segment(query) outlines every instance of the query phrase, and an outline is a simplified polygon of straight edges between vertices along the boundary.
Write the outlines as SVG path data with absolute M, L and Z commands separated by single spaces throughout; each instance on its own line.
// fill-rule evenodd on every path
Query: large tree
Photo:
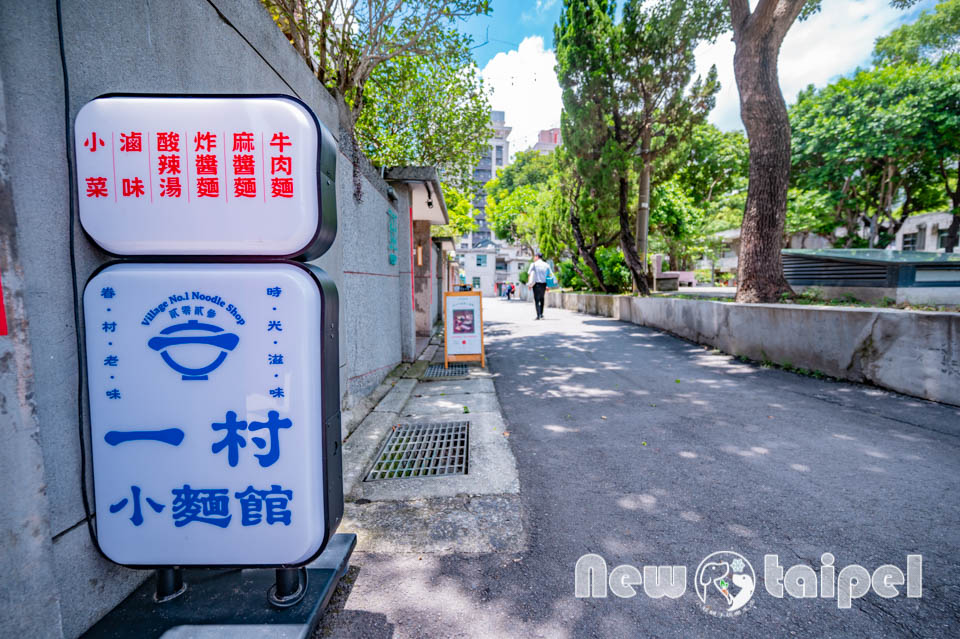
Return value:
M 787 193 L 790 173 L 790 125 L 778 78 L 778 56 L 784 38 L 798 17 L 810 15 L 819 9 L 821 0 L 757 0 L 752 11 L 749 0 L 727 0 L 735 43 L 734 70 L 740 98 L 741 118 L 746 129 L 750 147 L 749 185 L 741 232 L 737 302 L 774 302 L 791 289 L 783 275 L 780 253 L 785 221 Z M 914 4 L 916 0 L 891 0 L 894 6 L 906 7 Z
M 933 12 L 923 12 L 916 21 L 899 27 L 886 36 L 877 39 L 874 50 L 874 60 L 879 64 L 928 61 L 936 62 L 951 54 L 960 54 L 960 0 L 947 0 L 937 4 Z
M 827 194 L 840 220 L 847 228 L 847 245 L 855 240 L 862 223 L 869 230 L 868 247 L 882 246 L 891 240 L 909 215 L 941 205 L 947 194 L 954 198 L 953 208 L 960 208 L 953 169 L 960 165 L 960 72 L 948 59 L 938 65 L 920 64 L 898 64 L 855 73 L 820 90 L 809 88 L 801 93 L 797 104 L 791 110 L 791 121 L 794 125 L 794 161 L 797 173 L 795 184 Z
M 356 143 L 355 126 L 365 105 L 365 93 L 369 79 L 381 64 L 401 57 L 418 56 L 433 60 L 457 57 L 470 39 L 455 28 L 458 21 L 476 15 L 487 15 L 490 11 L 489 0 L 335 0 L 260 0 L 321 82 L 331 90 L 348 115 L 346 126 L 353 146 L 354 194 L 358 200 L 361 194 L 358 166 L 360 149 Z
M 693 50 L 697 43 L 716 34 L 719 14 L 714 3 L 701 1 L 661 0 L 655 3 L 627 0 L 621 22 L 617 23 L 614 3 L 604 0 L 566 0 L 555 33 L 558 78 L 563 91 L 564 112 L 561 123 L 565 145 L 573 156 L 581 184 L 581 197 L 600 198 L 606 193 L 614 193 L 620 245 L 638 291 L 648 294 L 645 262 L 638 251 L 637 237 L 646 230 L 650 179 L 655 159 L 667 152 L 707 115 L 717 88 L 714 69 L 705 81 L 690 82 L 694 67 Z M 639 155 L 641 161 L 638 216 L 633 217 L 630 207 L 635 163 Z
M 699 77 L 690 85 L 695 67 L 694 49 L 700 42 L 714 39 L 722 26 L 723 8 L 708 0 L 644 2 L 640 0 L 627 0 L 623 10 L 621 51 L 616 57 L 622 61 L 621 72 L 623 86 L 630 88 L 620 94 L 625 98 L 623 110 L 639 129 L 639 181 L 635 227 L 638 256 L 642 271 L 646 271 L 651 188 L 651 180 L 658 162 L 678 145 L 688 139 L 696 126 L 703 122 L 714 105 L 714 98 L 720 87 L 717 78 L 716 67 L 712 66 L 705 80 Z M 632 256 L 624 252 L 629 265 Z
M 488 149 L 488 141 L 491 136 L 489 103 L 477 68 L 467 48 L 463 47 L 444 57 L 406 56 L 393 59 L 377 67 L 366 85 L 364 105 L 356 125 L 357 137 L 364 154 L 377 166 L 437 166 L 445 182 L 468 192 L 476 190 L 472 177 L 477 161 Z

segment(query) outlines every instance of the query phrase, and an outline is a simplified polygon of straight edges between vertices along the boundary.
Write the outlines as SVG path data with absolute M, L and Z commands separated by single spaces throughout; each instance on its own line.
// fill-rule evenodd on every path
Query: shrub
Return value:
M 528 282 L 529 277 L 529 273 L 526 271 L 520 271 L 518 274 L 518 278 L 520 282 L 520 283 L 525 284 Z

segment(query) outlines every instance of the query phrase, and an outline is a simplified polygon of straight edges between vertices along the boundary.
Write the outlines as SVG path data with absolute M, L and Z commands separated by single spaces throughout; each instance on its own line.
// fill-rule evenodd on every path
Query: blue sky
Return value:
M 511 153 L 529 148 L 535 142 L 537 131 L 559 125 L 561 105 L 560 92 L 553 69 L 553 26 L 560 14 L 562 0 L 493 0 L 491 16 L 473 18 L 460 26 L 475 40 L 474 55 L 491 95 L 492 108 L 506 111 L 507 124 L 512 126 Z M 822 86 L 868 63 L 874 40 L 899 25 L 913 20 L 921 10 L 933 8 L 937 0 L 923 0 L 908 13 L 891 8 L 888 0 L 824 0 L 821 12 L 805 22 L 794 24 L 781 49 L 779 68 L 781 86 L 788 104 L 793 102 L 798 92 L 809 84 Z M 734 48 L 730 34 L 723 34 L 715 43 L 701 45 L 697 51 L 698 72 L 704 73 L 716 63 L 722 87 L 709 120 L 724 130 L 742 129 L 732 63 Z

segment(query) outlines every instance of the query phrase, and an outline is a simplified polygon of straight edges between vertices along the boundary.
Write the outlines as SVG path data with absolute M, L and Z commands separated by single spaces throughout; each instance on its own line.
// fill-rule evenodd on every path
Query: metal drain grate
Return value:
M 366 476 L 365 481 L 388 479 L 466 474 L 468 467 L 469 439 L 469 422 L 446 422 L 442 423 L 427 423 L 401 424 L 396 426 L 381 449 L 372 468 Z
M 467 365 L 463 364 L 451 364 L 448 368 L 444 368 L 444 364 L 432 364 L 427 369 L 424 378 L 435 378 L 458 377 L 468 376 L 469 372 Z

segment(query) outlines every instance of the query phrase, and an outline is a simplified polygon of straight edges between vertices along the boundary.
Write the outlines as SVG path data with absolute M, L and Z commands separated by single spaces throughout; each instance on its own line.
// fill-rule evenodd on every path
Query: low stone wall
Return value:
M 550 306 L 605 316 L 663 330 L 698 343 L 711 346 L 731 354 L 820 372 L 838 378 L 867 383 L 926 399 L 960 406 L 960 313 L 926 312 L 845 307 L 802 306 L 778 304 L 742 304 L 701 300 L 579 294 L 558 292 L 549 292 L 547 302 Z

